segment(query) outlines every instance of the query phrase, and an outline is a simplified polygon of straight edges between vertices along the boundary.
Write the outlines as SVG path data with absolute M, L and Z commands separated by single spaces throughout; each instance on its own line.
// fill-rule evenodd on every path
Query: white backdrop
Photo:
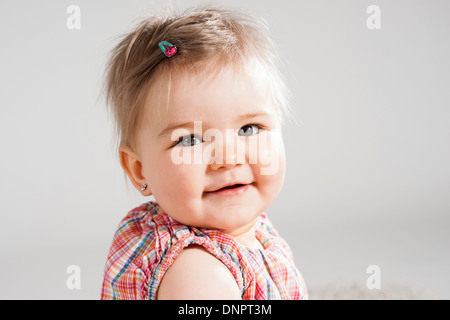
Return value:
M 267 19 L 283 58 L 282 67 L 293 95 L 293 106 L 300 123 L 291 123 L 283 130 L 287 151 L 288 172 L 281 195 L 267 211 L 274 225 L 290 244 L 313 298 L 323 297 L 325 286 L 357 287 L 362 295 L 369 293 L 367 267 L 374 265 L 380 269 L 381 287 L 370 292 L 398 297 L 393 285 L 413 287 L 431 297 L 449 299 L 450 189 L 450 61 L 450 1 L 422 0 L 374 1 L 356 0 L 340 1 L 234 0 L 212 2 L 252 10 Z M 104 265 L 113 234 L 121 218 L 131 209 L 148 200 L 126 185 L 117 157 L 113 152 L 112 129 L 102 101 L 99 97 L 102 75 L 108 52 L 117 42 L 117 36 L 129 31 L 138 18 L 164 2 L 148 0 L 113 1 L 61 0 L 24 2 L 5 0 L 0 3 L 0 33 L 2 41 L 0 55 L 0 128 L 1 150 L 0 299 L 99 299 Z M 366 23 L 370 16 L 366 11 L 371 4 L 380 6 L 380 29 L 370 30 Z M 71 5 L 80 7 L 80 29 L 69 29 L 67 8 Z M 79 267 L 81 288 L 67 287 L 67 268 L 72 265 Z M 180 1 L 170 1 L 182 9 L 205 1 Z

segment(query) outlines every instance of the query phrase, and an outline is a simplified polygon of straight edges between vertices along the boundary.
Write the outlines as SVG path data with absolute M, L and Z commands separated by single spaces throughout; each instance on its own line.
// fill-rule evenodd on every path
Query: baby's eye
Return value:
M 188 147 L 198 144 L 196 143 L 201 143 L 202 141 L 201 139 L 194 135 L 189 135 L 181 137 L 175 145 L 176 146 Z
M 259 130 L 263 128 L 262 127 L 258 125 L 253 124 L 251 125 L 246 125 L 239 129 L 238 134 L 242 136 L 250 136 L 259 133 Z

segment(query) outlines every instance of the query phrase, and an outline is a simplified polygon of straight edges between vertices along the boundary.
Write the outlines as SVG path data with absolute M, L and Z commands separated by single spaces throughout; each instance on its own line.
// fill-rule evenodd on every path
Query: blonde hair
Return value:
M 116 146 L 126 145 L 135 150 L 135 136 L 144 115 L 144 107 L 148 98 L 149 90 L 163 80 L 170 93 L 172 75 L 179 74 L 191 75 L 200 74 L 212 75 L 229 66 L 239 66 L 257 80 L 262 77 L 269 81 L 273 103 L 280 117 L 280 121 L 290 114 L 289 93 L 277 67 L 278 55 L 274 45 L 269 36 L 267 25 L 263 20 L 248 13 L 239 12 L 234 10 L 208 7 L 195 7 L 180 13 L 169 11 L 157 16 L 149 16 L 140 21 L 133 31 L 125 35 L 118 45 L 113 48 L 106 69 L 104 87 L 108 109 L 114 118 Z M 168 59 L 157 45 L 162 41 L 169 41 L 179 49 L 176 55 Z

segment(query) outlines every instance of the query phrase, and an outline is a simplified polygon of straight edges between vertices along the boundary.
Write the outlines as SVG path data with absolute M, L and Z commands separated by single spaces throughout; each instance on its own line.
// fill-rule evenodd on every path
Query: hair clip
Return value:
M 159 43 L 159 46 L 160 48 L 167 57 L 171 57 L 175 55 L 177 52 L 177 47 L 176 47 L 169 42 L 167 41 L 163 41 Z

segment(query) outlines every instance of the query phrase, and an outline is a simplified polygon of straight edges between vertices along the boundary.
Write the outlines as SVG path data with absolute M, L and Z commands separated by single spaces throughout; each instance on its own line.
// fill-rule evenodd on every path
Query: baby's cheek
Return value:
M 173 165 L 170 169 L 170 183 L 167 185 L 172 189 L 177 191 L 177 197 L 189 198 L 196 197 L 202 194 L 204 185 L 204 166 L 200 164 L 181 164 L 177 165 Z
M 273 176 L 284 175 L 285 159 L 284 153 L 285 153 L 283 141 L 280 133 L 276 132 L 264 132 L 258 135 L 258 150 L 257 165 L 259 168 L 258 174 L 262 176 Z
M 182 223 L 195 225 L 195 215 L 199 210 L 198 199 L 201 199 L 201 194 L 203 190 L 202 185 L 203 181 L 202 176 L 198 173 L 195 165 L 179 164 L 167 168 L 166 175 L 163 186 L 159 192 L 162 206 L 172 218 Z

